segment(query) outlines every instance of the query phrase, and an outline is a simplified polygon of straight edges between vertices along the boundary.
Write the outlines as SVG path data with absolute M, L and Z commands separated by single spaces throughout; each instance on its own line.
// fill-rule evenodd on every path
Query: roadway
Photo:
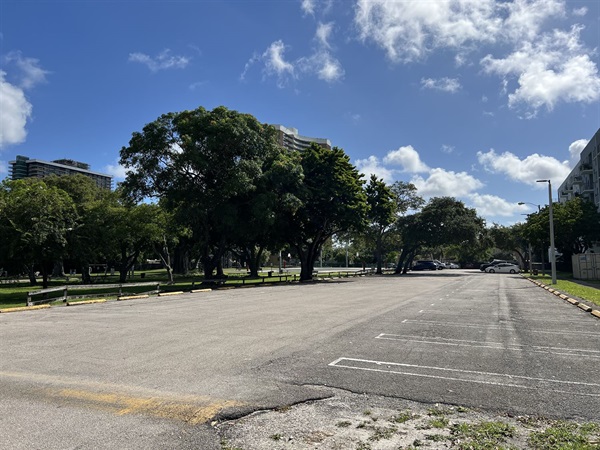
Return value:
M 209 423 L 216 417 L 236 417 L 250 412 L 328 396 L 329 387 L 431 403 L 446 403 L 509 413 L 600 421 L 600 383 L 596 380 L 600 357 L 600 320 L 563 301 L 517 275 L 484 274 L 477 271 L 447 270 L 396 277 L 371 277 L 315 283 L 233 289 L 0 315 L 0 447 L 12 448 L 219 448 L 219 437 Z

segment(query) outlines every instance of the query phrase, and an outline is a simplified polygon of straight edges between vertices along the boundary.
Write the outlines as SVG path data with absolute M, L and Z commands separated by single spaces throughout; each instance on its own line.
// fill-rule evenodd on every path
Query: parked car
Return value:
M 509 261 L 505 260 L 494 259 L 493 261 L 486 263 L 480 265 L 480 269 L 483 273 L 484 270 L 485 272 L 488 267 L 501 263 L 509 263 Z
M 520 272 L 520 268 L 518 265 L 510 263 L 497 263 L 499 264 L 492 265 L 485 269 L 485 272 L 490 273 L 509 273 L 514 274 Z
M 456 263 L 452 262 L 448 262 L 447 264 L 446 262 L 446 267 L 450 269 L 458 269 L 461 267 Z
M 447 268 L 447 265 L 444 263 L 438 260 L 433 260 L 433 262 L 437 265 L 439 270 Z
M 415 271 L 426 270 L 438 270 L 438 267 L 436 263 L 432 261 L 418 261 L 412 268 L 411 270 Z

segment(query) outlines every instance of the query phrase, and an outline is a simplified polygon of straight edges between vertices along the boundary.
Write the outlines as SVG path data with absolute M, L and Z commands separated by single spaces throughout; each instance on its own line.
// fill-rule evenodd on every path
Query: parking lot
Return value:
M 209 422 L 215 417 L 234 417 L 256 411 L 328 396 L 328 388 L 393 397 L 428 403 L 443 403 L 511 413 L 600 420 L 600 386 L 597 375 L 600 359 L 600 321 L 543 290 L 518 275 L 484 274 L 478 271 L 449 270 L 397 277 L 372 277 L 307 284 L 225 290 L 177 296 L 9 314 L 0 316 L 0 333 L 4 344 L 0 350 L 0 438 L 12 448 L 40 448 L 42 435 L 48 449 L 69 446 L 147 448 L 216 446 L 219 440 Z

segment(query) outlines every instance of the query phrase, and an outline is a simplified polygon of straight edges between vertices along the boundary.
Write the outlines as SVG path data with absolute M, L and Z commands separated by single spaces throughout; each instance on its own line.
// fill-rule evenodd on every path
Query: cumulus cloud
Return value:
M 427 172 L 431 169 L 426 164 L 421 161 L 419 154 L 411 145 L 401 147 L 397 150 L 391 151 L 384 157 L 384 163 L 390 165 L 401 166 L 403 172 L 418 173 L 423 172 Z
M 116 162 L 114 163 L 116 164 L 109 164 L 104 167 L 104 172 L 109 175 L 113 176 L 115 180 L 124 180 L 126 177 L 127 173 L 127 169 Z
M 455 0 L 424 2 L 412 2 L 380 0 L 356 0 L 354 21 L 358 31 L 358 37 L 364 42 L 373 42 L 384 50 L 391 62 L 408 63 L 425 59 L 436 50 L 456 51 L 455 60 L 457 67 L 466 66 L 468 56 L 487 46 L 506 53 L 502 55 L 489 54 L 480 60 L 484 72 L 502 77 L 510 108 L 524 109 L 523 117 L 534 118 L 541 107 L 551 110 L 559 102 L 591 103 L 600 100 L 600 78 L 596 61 L 591 50 L 584 48 L 580 40 L 581 25 L 575 25 L 569 30 L 547 30 L 549 26 L 555 26 L 556 20 L 583 16 L 588 12 L 585 7 L 568 11 L 566 0 L 517 0 L 501 2 L 493 0 Z M 455 92 L 460 88 L 457 80 L 422 79 L 422 87 Z M 509 81 L 517 82 L 515 87 L 509 90 Z
M 23 90 L 19 87 L 11 84 L 5 80 L 6 73 L 0 70 L 0 97 L 2 100 L 2 106 L 0 109 L 0 150 L 7 146 L 24 142 L 27 136 L 26 125 L 32 113 L 32 106 L 26 98 Z
M 444 196 L 463 197 L 484 186 L 484 184 L 479 180 L 465 172 L 458 172 L 450 171 L 440 168 L 430 169 L 427 179 L 421 176 L 415 176 L 410 181 L 417 187 L 419 195 L 426 197 Z
M 424 89 L 430 89 L 442 91 L 444 92 L 455 93 L 460 90 L 461 86 L 458 79 L 445 77 L 439 79 L 425 78 L 421 79 L 421 84 Z
M 394 180 L 394 174 L 393 170 L 388 169 L 382 165 L 380 161 L 376 156 L 370 156 L 366 159 L 360 159 L 355 161 L 355 165 L 359 172 L 364 174 L 366 179 L 368 180 L 372 174 L 377 176 L 377 178 L 383 179 L 387 183 L 392 183 Z
M 169 49 L 166 49 L 154 57 L 139 52 L 131 53 L 130 52 L 128 60 L 132 62 L 140 63 L 147 66 L 150 71 L 155 72 L 168 69 L 183 69 L 189 64 L 190 58 L 184 56 L 172 55 Z
M 528 117 L 534 117 L 538 109 L 545 106 L 548 110 L 552 110 L 556 103 L 560 101 L 571 103 L 576 102 L 591 103 L 600 99 L 600 78 L 596 64 L 585 51 L 579 38 L 582 27 L 574 25 L 569 32 L 557 30 L 545 35 L 538 42 L 524 42 L 520 48 L 504 58 L 495 58 L 489 54 L 480 60 L 485 72 L 502 76 L 506 86 L 509 78 L 518 78 L 518 88 L 508 95 L 510 107 L 514 108 L 523 105 L 528 109 Z
M 579 161 L 581 152 L 589 142 L 587 139 L 580 139 L 570 144 L 569 149 L 571 167 L 574 167 L 577 162 Z
M 562 162 L 553 157 L 536 154 L 532 154 L 521 160 L 519 157 L 509 152 L 505 152 L 501 154 L 497 154 L 492 148 L 489 152 L 477 152 L 478 162 L 490 173 L 498 173 L 506 175 L 511 180 L 516 181 L 533 186 L 540 186 L 535 180 L 542 179 L 551 179 L 553 183 L 561 184 L 570 172 L 568 161 Z
M 20 144 L 26 140 L 27 133 L 26 126 L 32 114 L 33 107 L 26 97 L 26 92 L 38 84 L 45 82 L 48 72 L 41 68 L 37 59 L 24 57 L 21 52 L 15 51 L 8 54 L 4 59 L 5 67 L 14 70 L 14 81 L 7 81 L 7 71 L 0 70 L 0 97 L 1 101 L 0 116 L 0 150 L 10 145 Z
M 497 196 L 484 194 L 473 193 L 468 195 L 470 206 L 475 208 L 480 216 L 489 217 L 509 217 L 519 213 L 525 213 L 530 208 L 526 205 L 518 205 L 518 203 L 513 203 Z

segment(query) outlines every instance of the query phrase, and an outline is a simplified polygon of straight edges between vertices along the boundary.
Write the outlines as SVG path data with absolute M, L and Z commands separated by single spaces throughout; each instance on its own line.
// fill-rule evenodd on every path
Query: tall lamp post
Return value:
M 551 179 L 545 179 L 543 180 L 535 180 L 540 183 L 548 182 L 549 204 L 549 215 L 550 237 L 550 257 L 552 280 L 552 284 L 556 284 L 556 254 L 554 240 L 554 234 L 553 211 L 553 205 L 552 196 Z
M 542 275 L 546 276 L 545 275 L 545 262 L 543 245 L 542 243 L 541 255 L 542 271 Z M 536 206 L 538 209 L 538 213 L 540 213 L 542 207 L 538 204 L 534 204 L 529 202 L 518 202 L 518 205 L 523 205 L 527 204 L 529 205 Z M 530 256 L 530 273 L 532 272 L 531 269 L 531 253 Z M 531 251 L 531 244 L 529 244 L 530 246 L 530 253 Z

